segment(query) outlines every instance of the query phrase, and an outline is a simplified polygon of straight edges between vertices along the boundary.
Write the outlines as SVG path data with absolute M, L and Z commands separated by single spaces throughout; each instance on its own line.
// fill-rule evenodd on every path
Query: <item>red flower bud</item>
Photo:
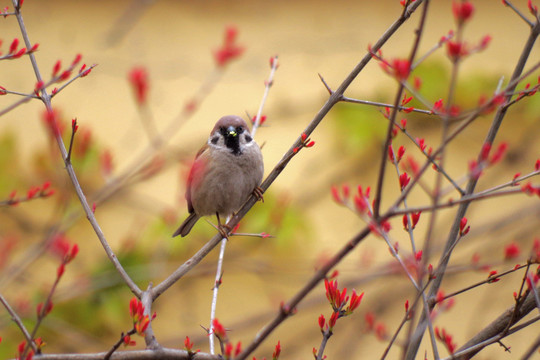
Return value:
M 228 26 L 225 30 L 225 37 L 224 42 L 220 48 L 214 52 L 214 58 L 216 62 L 218 67 L 224 67 L 233 60 L 237 58 L 244 52 L 244 48 L 236 44 L 236 40 L 238 32 L 237 28 L 234 26 Z
M 52 77 L 56 77 L 59 72 L 61 68 L 61 60 L 57 60 L 57 61 L 53 67 L 52 76 Z
M 226 338 L 226 331 L 222 324 L 221 324 L 217 318 L 213 320 L 212 324 L 212 328 L 214 333 L 218 338 L 223 340 L 224 339 Z
M 321 330 L 322 332 L 324 329 L 324 325 L 325 327 L 326 322 L 325 318 L 323 314 L 322 313 L 318 319 L 318 323 Z
M 422 79 L 416 76 L 414 78 L 414 83 L 413 85 L 415 90 L 418 91 L 420 90 L 422 85 Z
M 505 260 L 514 259 L 518 257 L 519 257 L 521 251 L 520 250 L 519 246 L 515 243 L 511 243 L 511 244 L 506 245 L 504 249 L 504 256 Z
M 71 66 L 72 68 L 76 66 L 81 61 L 82 57 L 82 55 L 81 54 L 77 54 L 72 62 Z
M 393 148 L 391 144 L 389 145 L 388 146 L 388 154 L 390 162 L 394 163 L 395 159 Z
M 506 151 L 508 147 L 508 143 L 504 142 L 500 144 L 495 152 L 491 157 L 489 161 L 489 162 L 491 165 L 495 164 L 501 160 L 503 158 Z
M 392 66 L 394 70 L 394 73 L 397 79 L 401 81 L 407 79 L 410 73 L 411 64 L 410 63 L 407 59 L 394 59 L 392 63 Z
M 272 356 L 273 360 L 277 360 L 279 357 L 281 352 L 281 348 L 280 341 L 278 341 L 278 343 L 276 345 Z
M 10 45 L 9 52 L 9 54 L 14 54 L 17 49 L 19 44 L 19 40 L 16 38 L 15 38 Z
M 465 44 L 461 42 L 452 41 L 448 41 L 447 44 L 447 54 L 452 61 L 455 62 L 457 61 L 462 57 L 468 54 L 468 50 L 466 48 Z
M 538 7 L 535 5 L 533 5 L 531 0 L 528 0 L 528 3 L 527 3 L 530 13 L 536 17 L 538 16 Z
M 149 86 L 148 75 L 146 69 L 142 67 L 135 67 L 129 73 L 128 77 L 133 89 L 134 89 L 137 102 L 140 105 L 145 105 L 147 98 L 148 90 Z
M 406 129 L 407 121 L 406 119 L 403 119 L 399 122 L 401 122 L 402 129 Z
M 329 328 L 332 329 L 335 325 L 339 317 L 339 313 L 335 311 L 334 311 L 331 316 L 329 322 Z
M 402 190 L 408 185 L 410 181 L 410 177 L 406 174 L 408 173 L 402 173 L 399 178 L 399 181 L 401 190 Z
M 184 346 L 186 351 L 190 352 L 193 348 L 194 343 L 192 342 L 188 336 L 186 336 L 186 338 L 184 342 Z
M 57 269 L 57 278 L 60 278 L 63 274 L 65 271 L 65 264 L 63 263 L 61 263 L 59 267 Z
M 468 218 L 464 217 L 460 220 L 460 236 L 464 236 L 469 232 L 470 228 L 470 226 L 467 226 L 467 219 Z
M 487 142 L 485 143 L 484 143 L 481 150 L 480 159 L 482 161 L 486 161 L 489 155 L 491 148 L 491 143 Z
M 491 270 L 488 276 L 489 281 L 487 282 L 490 283 L 494 283 L 499 281 L 501 279 L 495 276 L 499 273 L 495 270 Z
M 455 1 L 454 1 L 452 5 L 453 14 L 455 19 L 458 24 L 459 25 L 470 19 L 474 11 L 474 7 L 473 6 L 470 2 L 466 1 L 462 1 L 459 3 Z

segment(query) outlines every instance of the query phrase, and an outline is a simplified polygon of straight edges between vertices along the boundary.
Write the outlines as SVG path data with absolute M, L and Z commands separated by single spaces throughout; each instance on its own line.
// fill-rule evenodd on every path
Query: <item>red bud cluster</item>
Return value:
M 464 23 L 471 18 L 474 12 L 474 7 L 470 2 L 465 0 L 465 1 L 456 2 L 456 1 L 453 2 L 452 7 L 453 14 L 458 26 L 460 26 Z
M 397 162 L 398 164 L 401 160 L 405 152 L 405 148 L 404 146 L 400 146 L 398 149 L 397 155 L 397 159 L 394 153 L 393 146 L 390 144 L 388 148 L 388 151 L 389 159 L 392 163 Z
M 444 329 L 441 330 L 437 327 L 435 327 L 435 334 L 436 338 L 442 342 L 445 346 L 450 354 L 454 353 L 457 347 L 457 344 L 453 341 L 453 337 Z
M 387 333 L 385 324 L 381 322 L 377 322 L 374 313 L 370 312 L 367 312 L 365 316 L 365 320 L 367 325 L 367 330 L 374 333 L 377 339 L 381 341 L 385 341 L 387 337 Z
M 325 279 L 326 296 L 330 303 L 334 311 L 338 313 L 340 316 L 345 316 L 351 314 L 359 306 L 364 294 L 363 292 L 359 296 L 354 289 L 351 296 L 347 296 L 347 288 L 343 288 L 342 290 L 339 290 L 337 280 L 330 281 L 327 279 Z M 345 308 L 345 307 L 349 301 L 349 305 Z
M 238 342 L 235 347 L 232 342 L 227 342 L 225 346 L 224 356 L 225 360 L 233 359 L 231 357 L 236 356 L 240 354 L 242 350 L 241 343 L 242 342 Z
M 389 62 L 381 58 L 381 62 L 380 65 L 383 70 L 384 71 L 395 78 L 399 81 L 406 81 L 409 76 L 411 69 L 411 65 L 408 59 L 394 59 Z
M 278 341 L 273 352 L 272 357 L 273 360 L 277 360 L 279 357 L 281 353 L 281 348 L 280 341 Z
M 39 44 L 35 44 L 29 49 L 23 48 L 19 49 L 19 38 L 14 38 L 9 47 L 8 53 L 6 55 L 2 56 L 2 52 L 0 52 L 0 60 L 10 60 L 17 59 L 25 55 L 31 54 L 37 50 L 39 46 Z M 1 40 L 0 43 L 1 45 Z
M 184 342 L 184 348 L 189 354 L 193 354 L 193 348 L 194 344 L 187 335 Z
M 410 219 L 411 229 L 415 229 L 416 226 L 419 220 L 421 213 L 421 211 L 417 212 L 412 212 L 410 215 Z M 409 216 L 406 214 L 404 214 L 402 220 L 404 228 L 405 231 L 409 231 Z
M 267 116 L 266 115 L 262 115 L 259 120 L 259 126 L 264 124 L 267 118 Z M 252 124 L 255 125 L 256 121 L 256 116 L 253 116 L 251 119 Z
M 342 196 L 339 192 L 339 188 L 338 190 L 337 186 L 332 186 L 331 189 L 332 196 L 334 200 L 335 201 L 339 204 L 344 205 L 348 201 L 350 193 L 350 189 L 348 185 L 344 183 L 341 190 Z
M 239 57 L 245 51 L 244 47 L 238 45 L 237 42 L 238 30 L 236 26 L 232 25 L 225 28 L 224 41 L 221 47 L 214 52 L 214 58 L 218 67 L 222 68 L 224 67 L 233 60 Z
M 19 360 L 32 360 L 34 355 L 34 354 L 33 350 L 31 350 L 25 355 L 26 345 L 26 341 L 23 341 L 18 345 L 17 350 L 17 354 L 16 359 Z
M 216 337 L 222 341 L 225 341 L 227 338 L 226 331 L 225 327 L 221 324 L 217 318 L 215 318 L 212 323 L 212 327 L 213 333 Z
M 50 188 L 50 182 L 48 181 L 39 186 L 34 186 L 27 190 L 26 196 L 17 198 L 17 191 L 13 190 L 8 197 L 9 198 L 5 201 L 0 202 L 0 204 L 8 205 L 13 206 L 17 206 L 19 203 L 32 200 L 39 198 L 45 198 L 51 196 L 55 193 L 55 190 Z
M 508 148 L 508 144 L 505 142 L 501 143 L 494 152 L 490 155 L 492 147 L 491 143 L 487 142 L 483 144 L 478 160 L 473 160 L 469 161 L 469 176 L 474 179 L 478 179 L 482 174 L 484 169 L 497 163 L 503 158 Z
M 301 136 L 301 141 L 300 145 L 294 148 L 293 149 L 293 153 L 295 154 L 299 152 L 301 148 L 309 148 L 314 146 L 315 145 L 315 141 L 311 141 L 311 139 L 307 137 L 308 136 L 304 133 L 302 133 Z
M 399 177 L 399 181 L 400 187 L 402 192 L 409 183 L 411 178 L 410 178 L 406 172 L 403 172 Z
M 325 284 L 326 296 L 329 301 L 333 311 L 327 323 L 324 315 L 321 314 L 318 319 L 318 324 L 320 329 L 324 336 L 328 337 L 332 335 L 333 329 L 339 318 L 347 316 L 353 313 L 357 309 L 361 302 L 364 295 L 364 292 L 358 295 L 354 289 L 350 297 L 347 294 L 347 288 L 339 290 L 337 280 L 330 281 L 325 278 Z
M 538 8 L 537 6 L 532 4 L 532 0 L 528 0 L 528 1 L 527 5 L 530 12 L 533 16 L 538 17 Z
M 498 272 L 495 270 L 493 270 L 489 272 L 488 277 L 488 283 L 494 283 L 500 281 L 500 279 L 501 278 L 497 277 Z
M 526 194 L 530 196 L 536 195 L 540 197 L 540 186 L 534 186 L 530 183 L 532 182 L 527 182 L 521 187 L 521 191 Z
M 131 317 L 133 321 L 133 325 L 135 330 L 138 335 L 143 336 L 151 321 L 149 315 L 144 315 L 145 308 L 141 301 L 134 297 L 130 300 L 129 307 L 129 312 Z M 156 317 L 154 313 L 153 318 Z
M 455 302 L 454 298 L 446 298 L 444 291 L 440 290 L 439 290 L 436 295 L 436 301 L 438 308 L 439 311 L 447 311 L 452 308 L 455 303 Z
M 504 259 L 507 260 L 514 259 L 520 256 L 521 251 L 519 246 L 518 244 L 514 242 L 509 244 L 504 247 Z

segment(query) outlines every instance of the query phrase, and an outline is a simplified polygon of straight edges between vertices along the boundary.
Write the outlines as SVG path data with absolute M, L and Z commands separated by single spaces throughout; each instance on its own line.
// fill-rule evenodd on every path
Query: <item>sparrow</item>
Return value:
M 207 142 L 198 152 L 188 175 L 185 197 L 187 201 L 189 215 L 172 236 L 186 236 L 201 217 L 216 214 L 218 222 L 218 229 L 223 236 L 227 238 L 226 225 L 221 224 L 220 217 L 227 218 L 240 208 L 252 193 L 262 200 L 262 191 L 259 186 L 262 180 L 264 168 L 262 154 L 258 145 L 252 137 L 246 123 L 240 116 L 228 115 L 219 119 L 211 132 Z

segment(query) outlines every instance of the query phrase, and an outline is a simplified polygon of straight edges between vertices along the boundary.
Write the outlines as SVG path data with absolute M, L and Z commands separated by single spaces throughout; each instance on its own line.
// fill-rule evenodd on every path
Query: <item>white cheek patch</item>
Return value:
M 217 132 L 216 132 L 208 139 L 207 144 L 210 146 L 215 147 L 219 147 L 223 146 L 223 140 L 221 135 Z
M 256 143 L 250 134 L 245 134 L 243 138 L 244 141 L 243 142 L 244 146 L 249 147 Z

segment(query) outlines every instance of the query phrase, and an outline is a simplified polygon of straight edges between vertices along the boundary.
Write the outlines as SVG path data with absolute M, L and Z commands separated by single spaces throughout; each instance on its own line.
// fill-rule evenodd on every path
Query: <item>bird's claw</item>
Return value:
M 263 202 L 264 203 L 263 193 L 264 193 L 263 189 L 261 187 L 257 186 L 253 191 L 252 194 L 257 198 L 258 202 L 259 200 Z

